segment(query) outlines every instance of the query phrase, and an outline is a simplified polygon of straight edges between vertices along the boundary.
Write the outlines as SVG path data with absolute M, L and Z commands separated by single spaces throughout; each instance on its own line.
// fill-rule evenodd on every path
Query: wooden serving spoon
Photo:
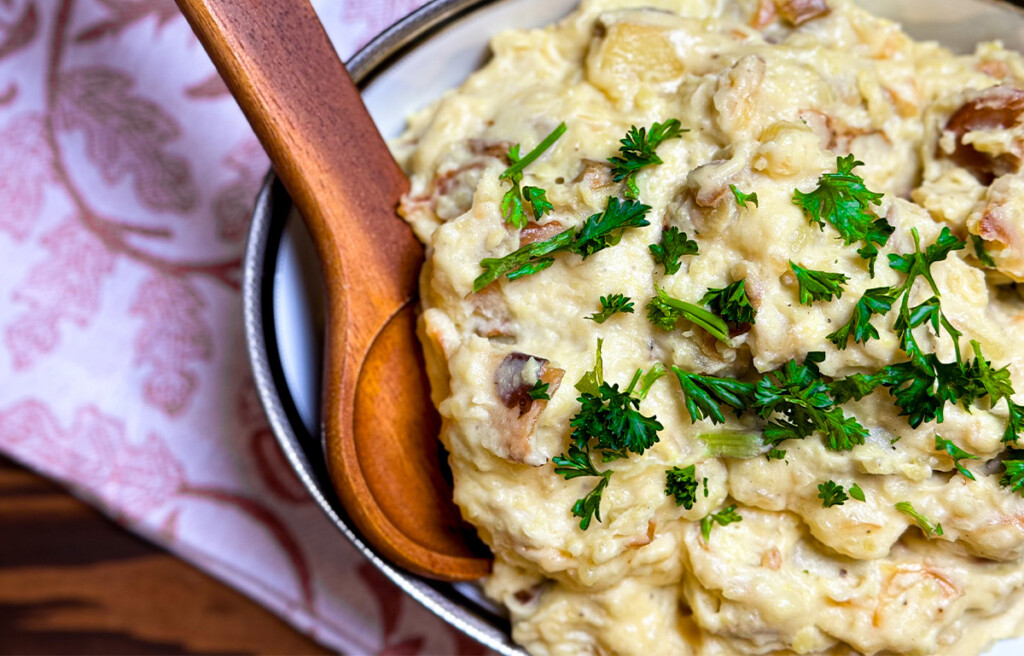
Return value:
M 392 157 L 308 0 L 178 0 L 179 6 L 243 110 L 304 219 L 319 252 L 327 290 L 326 339 L 322 417 L 329 469 L 343 505 L 365 538 L 387 559 L 418 574 L 445 580 L 477 579 L 489 572 L 490 556 L 452 502 L 452 489 L 443 476 L 439 458 L 445 457 L 437 439 L 439 419 L 432 405 L 415 328 L 414 297 L 424 251 L 407 225 L 396 215 L 396 207 L 409 182 Z

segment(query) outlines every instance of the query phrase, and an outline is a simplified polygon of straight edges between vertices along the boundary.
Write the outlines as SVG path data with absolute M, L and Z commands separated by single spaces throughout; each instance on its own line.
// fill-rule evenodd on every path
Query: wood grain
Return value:
M 326 338 L 322 413 L 330 473 L 347 512 L 366 539 L 389 560 L 422 575 L 449 580 L 472 580 L 488 573 L 490 555 L 463 520 L 452 500 L 452 489 L 442 474 L 436 446 L 437 422 L 424 380 L 412 312 L 424 249 L 395 211 L 409 182 L 394 160 L 308 1 L 304 0 L 177 0 L 180 7 L 245 114 L 306 223 L 319 254 L 327 290 Z
M 0 654 L 281 654 L 328 654 L 325 650 L 252 601 L 173 556 L 136 537 L 48 481 L 0 457 Z

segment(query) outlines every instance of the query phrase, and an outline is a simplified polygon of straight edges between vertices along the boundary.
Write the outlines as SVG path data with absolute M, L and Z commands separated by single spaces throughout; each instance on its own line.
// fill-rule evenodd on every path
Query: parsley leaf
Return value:
M 534 214 L 534 218 L 538 220 L 546 214 L 550 213 L 554 207 L 547 199 L 545 190 L 541 188 L 530 186 L 524 186 L 522 190 L 531 206 Z
M 801 304 L 811 305 L 813 301 L 830 301 L 834 298 L 842 297 L 843 285 L 850 280 L 846 275 L 839 273 L 831 273 L 803 268 L 790 260 L 790 265 L 797 278 Z
M 735 184 L 730 184 L 730 188 L 735 198 L 737 205 L 746 209 L 748 206 L 748 202 L 758 207 L 758 200 L 756 192 L 748 194 L 741 191 L 738 188 Z
M 732 379 L 689 373 L 674 365 L 670 368 L 676 376 L 684 395 L 686 406 L 692 423 L 709 417 L 714 424 L 724 423 L 725 419 L 720 407 L 723 404 L 733 409 L 737 417 L 753 403 L 755 386 L 751 383 L 746 383 Z
M 871 339 L 879 339 L 879 334 L 877 330 L 870 322 L 872 315 L 882 315 L 890 311 L 897 297 L 897 292 L 888 287 L 879 287 L 866 290 L 855 306 L 853 314 L 849 322 L 831 334 L 827 335 L 827 339 L 835 345 L 840 350 L 845 349 L 851 336 L 856 343 L 865 343 Z
M 533 149 L 524 156 L 520 156 L 520 144 L 515 144 L 509 149 L 507 156 L 511 164 L 498 178 L 502 180 L 509 180 L 512 186 L 504 195 L 501 205 L 502 215 L 506 222 L 520 229 L 526 226 L 527 220 L 524 210 L 523 192 L 525 191 L 533 208 L 535 218 L 539 218 L 553 208 L 547 201 L 543 190 L 533 187 L 520 188 L 523 177 L 523 170 L 559 139 L 566 130 L 566 126 L 563 121 Z
M 837 172 L 823 174 L 819 179 L 817 188 L 810 192 L 794 191 L 793 202 L 800 207 L 809 220 L 823 229 L 826 221 L 835 227 L 847 246 L 861 240 L 864 246 L 856 252 L 868 261 L 872 277 L 879 246 L 885 245 L 894 229 L 885 219 L 877 218 L 869 211 L 871 205 L 880 205 L 883 194 L 867 190 L 862 178 L 853 173 L 851 169 L 864 164 L 851 155 L 837 158 Z
M 742 517 L 736 511 L 736 505 L 734 504 L 718 512 L 713 512 L 701 519 L 701 531 L 704 541 L 708 542 L 710 537 L 711 531 L 715 523 L 721 526 L 725 526 L 732 523 L 742 521 Z
M 665 495 L 674 497 L 677 506 L 683 506 L 688 510 L 692 508 L 695 502 L 698 483 L 695 476 L 695 465 L 690 465 L 685 468 L 674 467 L 666 471 L 666 480 Z
M 754 323 L 756 311 L 750 302 L 745 290 L 745 279 L 741 279 L 721 289 L 709 289 L 700 301 L 709 307 L 712 312 L 720 317 L 728 324 L 734 326 L 748 325 Z
M 1024 460 L 1020 459 L 1008 459 L 1003 461 L 1005 471 L 999 482 L 1003 487 L 1009 487 L 1011 491 L 1021 493 L 1024 497 Z M 1016 451 L 1012 451 L 1009 453 L 1017 458 L 1024 456 L 1024 452 Z
M 962 465 L 960 461 L 966 459 L 979 459 L 979 457 L 963 450 L 957 446 L 951 441 L 935 435 L 935 449 L 939 451 L 943 450 L 953 459 L 956 470 L 966 477 L 971 480 L 976 480 L 972 472 Z
M 849 496 L 854 499 L 861 502 L 865 502 L 865 496 L 863 491 L 858 484 L 855 483 L 850 486 L 849 491 Z
M 1019 436 L 1024 428 L 1024 406 L 1019 405 L 1008 399 L 1009 414 L 1007 427 L 1002 438 L 1002 442 L 1007 443 L 1016 443 Z
M 653 254 L 655 262 L 663 265 L 667 276 L 679 271 L 681 265 L 679 259 L 686 255 L 693 255 L 698 253 L 698 243 L 688 238 L 685 232 L 680 232 L 677 227 L 672 226 L 662 232 L 660 244 L 652 244 L 648 247 Z
M 582 407 L 569 423 L 573 429 L 572 439 L 581 448 L 595 440 L 597 449 L 613 453 L 618 457 L 628 451 L 639 455 L 659 441 L 658 433 L 664 426 L 653 416 L 645 416 L 639 411 L 640 399 L 632 395 L 641 374 L 639 370 L 626 390 L 620 391 L 617 384 L 600 383 L 596 395 L 584 391 L 578 399 Z
M 688 131 L 681 128 L 681 123 L 676 119 L 670 119 L 662 123 L 655 122 L 648 132 L 645 128 L 631 126 L 625 137 L 620 140 L 620 156 L 608 158 L 612 166 L 611 172 L 613 181 L 626 183 L 625 198 L 638 199 L 639 193 L 635 179 L 638 172 L 645 167 L 663 163 L 655 151 L 662 142 L 680 137 L 682 133 Z
M 933 525 L 926 517 L 914 509 L 911 503 L 906 501 L 896 503 L 894 507 L 900 512 L 912 518 L 926 535 L 926 537 L 939 536 L 943 535 L 941 524 L 937 524 Z
M 822 508 L 828 508 L 844 504 L 849 498 L 845 492 L 843 486 L 836 484 L 832 479 L 818 485 L 818 498 L 822 500 Z
M 530 243 L 501 258 L 484 258 L 479 265 L 485 270 L 474 280 L 473 291 L 478 292 L 504 275 L 510 280 L 542 271 L 554 263 L 553 253 L 568 251 L 586 257 L 617 243 L 626 228 L 650 225 L 644 217 L 651 207 L 632 201 L 619 202 L 617 198 L 609 197 L 605 211 L 591 215 L 577 232 L 570 228 L 547 240 Z
M 580 518 L 579 526 L 583 530 L 588 529 L 593 517 L 600 523 L 600 504 L 603 492 L 608 485 L 611 472 L 609 471 L 603 474 L 594 489 L 582 498 L 578 499 L 572 507 L 572 515 Z
M 994 268 L 996 265 L 990 254 L 988 253 L 984 244 L 984 240 L 978 235 L 971 235 L 971 239 L 973 244 L 975 255 L 984 267 L 985 266 Z
M 721 342 L 730 345 L 729 328 L 725 321 L 702 307 L 674 298 L 661 289 L 657 289 L 657 296 L 653 297 L 647 305 L 647 317 L 652 324 L 667 331 L 673 330 L 680 319 L 685 319 L 702 328 Z
M 630 314 L 634 312 L 633 301 L 622 294 L 612 294 L 612 295 L 600 297 L 601 311 L 585 317 L 594 321 L 599 324 L 603 323 L 613 315 L 619 313 L 625 313 Z
M 598 395 L 600 385 L 604 382 L 603 373 L 603 358 L 602 353 L 603 339 L 598 338 L 597 342 L 594 368 L 584 374 L 576 384 L 575 387 L 580 393 L 588 393 L 592 395 Z
M 540 380 L 537 380 L 533 387 L 527 392 L 532 400 L 550 400 L 550 396 L 548 392 L 549 387 L 549 383 L 545 383 Z

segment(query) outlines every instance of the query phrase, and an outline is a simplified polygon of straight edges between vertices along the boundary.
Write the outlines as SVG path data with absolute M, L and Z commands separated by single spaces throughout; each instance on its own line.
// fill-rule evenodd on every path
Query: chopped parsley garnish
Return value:
M 813 301 L 830 301 L 834 298 L 841 298 L 843 291 L 843 286 L 849 279 L 846 275 L 839 273 L 833 273 L 803 268 L 790 260 L 790 265 L 797 278 L 799 288 L 800 304 L 811 305 Z
M 524 201 L 531 204 L 535 218 L 539 218 L 552 209 L 551 204 L 547 201 L 544 190 L 534 187 L 521 188 L 524 169 L 557 141 L 567 129 L 563 121 L 532 150 L 524 156 L 520 156 L 520 144 L 515 144 L 509 149 L 507 156 L 511 164 L 504 172 L 500 174 L 499 179 L 511 181 L 512 186 L 504 195 L 501 205 L 502 216 L 506 222 L 521 230 L 527 223 L 527 217 L 524 210 Z M 525 191 L 526 195 L 525 201 L 523 195 Z
M 673 225 L 662 232 L 660 244 L 650 244 L 649 248 L 654 257 L 655 262 L 663 265 L 667 276 L 678 272 L 681 265 L 679 261 L 682 256 L 698 254 L 698 243 L 688 238 L 685 232 L 681 232 Z
M 686 406 L 692 423 L 709 417 L 713 423 L 719 424 L 724 423 L 725 419 L 720 406 L 725 405 L 733 409 L 738 417 L 753 404 L 755 385 L 728 378 L 722 378 L 686 372 L 675 366 L 670 367 L 676 376 L 683 392 Z
M 748 325 L 754 323 L 756 311 L 750 302 L 745 290 L 745 279 L 740 279 L 723 288 L 717 289 L 709 289 L 700 302 L 707 305 L 713 313 L 720 317 L 728 324 L 734 326 Z
M 845 492 L 843 486 L 836 484 L 832 479 L 818 485 L 818 498 L 822 500 L 822 508 L 829 508 L 835 506 L 843 505 L 849 498 Z
M 548 392 L 549 387 L 549 383 L 546 383 L 538 379 L 533 386 L 528 391 L 529 395 L 532 400 L 550 400 L 550 396 Z
M 625 313 L 630 314 L 634 312 L 634 308 L 632 300 L 622 294 L 612 294 L 612 295 L 600 297 L 601 311 L 586 317 L 600 324 L 603 323 L 613 315 L 619 313 Z
M 657 363 L 646 375 L 638 368 L 626 390 L 620 391 L 617 384 L 609 384 L 603 378 L 603 366 L 601 352 L 602 341 L 598 340 L 595 368 L 583 376 L 576 386 L 580 392 L 580 409 L 569 423 L 573 431 L 567 455 L 554 457 L 555 473 L 568 479 L 580 476 L 602 476 L 602 481 L 573 507 L 573 515 L 581 518 L 580 527 L 585 530 L 590 524 L 592 516 L 601 522 L 599 510 L 601 496 L 612 471 L 600 472 L 595 468 L 591 459 L 592 450 L 601 455 L 603 463 L 627 457 L 628 453 L 641 454 L 660 440 L 657 433 L 664 428 L 655 416 L 645 416 L 639 410 L 640 402 L 644 399 L 654 383 L 666 373 L 664 367 Z
M 990 254 L 988 253 L 984 244 L 984 240 L 978 235 L 971 235 L 972 242 L 977 259 L 985 266 L 994 268 L 996 265 Z
M 730 184 L 730 188 L 735 198 L 736 202 L 740 207 L 747 208 L 747 203 L 750 203 L 758 207 L 758 200 L 756 192 L 748 194 L 741 191 L 738 188 L 735 184 Z
M 701 519 L 701 531 L 704 541 L 708 542 L 714 524 L 725 526 L 733 523 L 742 521 L 742 517 L 736 511 L 736 505 L 732 505 L 720 511 L 711 513 Z
M 999 481 L 1002 486 L 1009 487 L 1012 492 L 1020 492 L 1024 497 L 1024 459 L 1019 459 L 1020 457 L 1024 456 L 1024 452 L 1014 450 L 1008 453 L 1018 459 L 1008 459 L 1003 460 L 1005 471 Z
M 626 228 L 647 226 L 649 222 L 644 218 L 650 207 L 631 200 L 620 202 L 616 197 L 609 197 L 605 211 L 591 215 L 578 231 L 569 228 L 547 240 L 530 243 L 501 258 L 484 258 L 479 265 L 485 270 L 474 280 L 473 291 L 478 292 L 504 275 L 510 280 L 542 271 L 554 263 L 553 253 L 565 251 L 577 254 L 584 258 L 617 243 Z
M 833 343 L 840 350 L 845 349 L 850 336 L 857 343 L 865 343 L 871 339 L 878 339 L 879 335 L 878 331 L 870 322 L 872 315 L 883 315 L 891 310 L 892 306 L 896 299 L 893 290 L 887 287 L 879 287 L 866 290 L 864 294 L 856 304 L 850 321 L 831 334 L 827 335 L 827 339 Z
M 966 459 L 972 459 L 976 460 L 980 458 L 963 450 L 957 446 L 951 441 L 935 435 L 935 449 L 939 451 L 944 451 L 953 459 L 956 470 L 966 477 L 971 480 L 976 480 L 975 477 L 960 461 Z
M 794 191 L 793 202 L 801 208 L 810 221 L 823 229 L 826 221 L 836 228 L 847 246 L 859 241 L 865 245 L 856 252 L 863 258 L 869 261 L 869 269 L 874 276 L 874 264 L 878 254 L 878 247 L 885 245 L 894 229 L 885 219 L 876 217 L 870 210 L 870 205 L 880 205 L 883 194 L 870 191 L 865 187 L 863 179 L 852 172 L 853 168 L 864 164 L 851 155 L 837 158 L 837 172 L 823 174 L 819 179 L 817 188 L 810 192 Z
M 942 536 L 943 532 L 941 524 L 932 524 L 929 519 L 914 509 L 911 503 L 906 501 L 896 503 L 894 507 L 900 512 L 912 518 L 925 534 L 929 538 L 933 536 Z
M 858 484 L 855 483 L 850 486 L 849 491 L 849 496 L 854 499 L 861 502 L 865 502 L 865 496 L 863 491 Z
M 670 119 L 662 123 L 654 122 L 649 131 L 632 125 L 625 137 L 620 140 L 619 156 L 608 158 L 612 166 L 611 172 L 613 181 L 626 183 L 625 198 L 638 199 L 639 193 L 635 179 L 638 172 L 645 167 L 662 163 L 661 159 L 655 152 L 657 147 L 665 141 L 681 137 L 681 133 L 689 131 L 681 128 L 681 123 L 676 119 Z
M 1024 406 L 1019 405 L 1007 398 L 1009 410 L 1009 415 L 1006 429 L 1002 438 L 1003 443 L 1016 443 L 1019 436 L 1024 429 Z
M 725 321 L 706 309 L 670 296 L 663 289 L 657 289 L 657 296 L 653 297 L 647 305 L 647 317 L 652 324 L 667 331 L 673 330 L 679 320 L 684 319 L 702 328 L 721 342 L 730 345 L 729 328 Z
M 688 510 L 692 508 L 696 500 L 698 482 L 695 476 L 695 465 L 691 464 L 685 468 L 674 467 L 666 471 L 666 480 L 665 495 L 674 497 L 677 506 L 682 506 Z
M 827 448 L 834 451 L 851 450 L 853 446 L 863 444 L 868 432 L 854 417 L 847 417 L 829 394 L 829 387 L 822 379 L 816 363 L 822 361 L 823 353 L 809 353 L 803 364 L 791 359 L 780 369 L 764 376 L 756 385 L 754 406 L 761 418 L 768 419 L 775 415 L 780 415 L 765 427 L 764 441 L 774 447 L 788 439 L 800 439 L 821 431 Z

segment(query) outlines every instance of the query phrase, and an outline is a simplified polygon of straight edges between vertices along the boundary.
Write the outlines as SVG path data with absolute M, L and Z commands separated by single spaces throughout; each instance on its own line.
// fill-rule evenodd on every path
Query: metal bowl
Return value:
M 526 656 L 510 639 L 509 624 L 501 609 L 486 600 L 476 584 L 446 584 L 427 580 L 398 569 L 378 556 L 352 527 L 335 494 L 324 461 L 319 423 L 320 384 L 323 335 L 323 285 L 315 250 L 286 192 L 270 171 L 256 200 L 244 262 L 243 303 L 248 350 L 260 398 L 278 442 L 306 488 L 340 533 L 391 580 L 435 614 L 502 655 Z M 403 130 L 406 116 L 458 85 L 487 59 L 489 38 L 506 28 L 541 27 L 569 13 L 578 0 L 435 0 L 380 34 L 347 63 L 382 133 L 390 139 Z M 860 0 L 859 4 L 877 14 L 900 21 L 914 38 L 936 40 L 958 52 L 970 52 L 977 41 L 999 39 L 1009 47 L 1024 51 L 1024 11 L 999 0 Z M 996 644 L 989 656 L 1024 653 L 1024 638 Z

